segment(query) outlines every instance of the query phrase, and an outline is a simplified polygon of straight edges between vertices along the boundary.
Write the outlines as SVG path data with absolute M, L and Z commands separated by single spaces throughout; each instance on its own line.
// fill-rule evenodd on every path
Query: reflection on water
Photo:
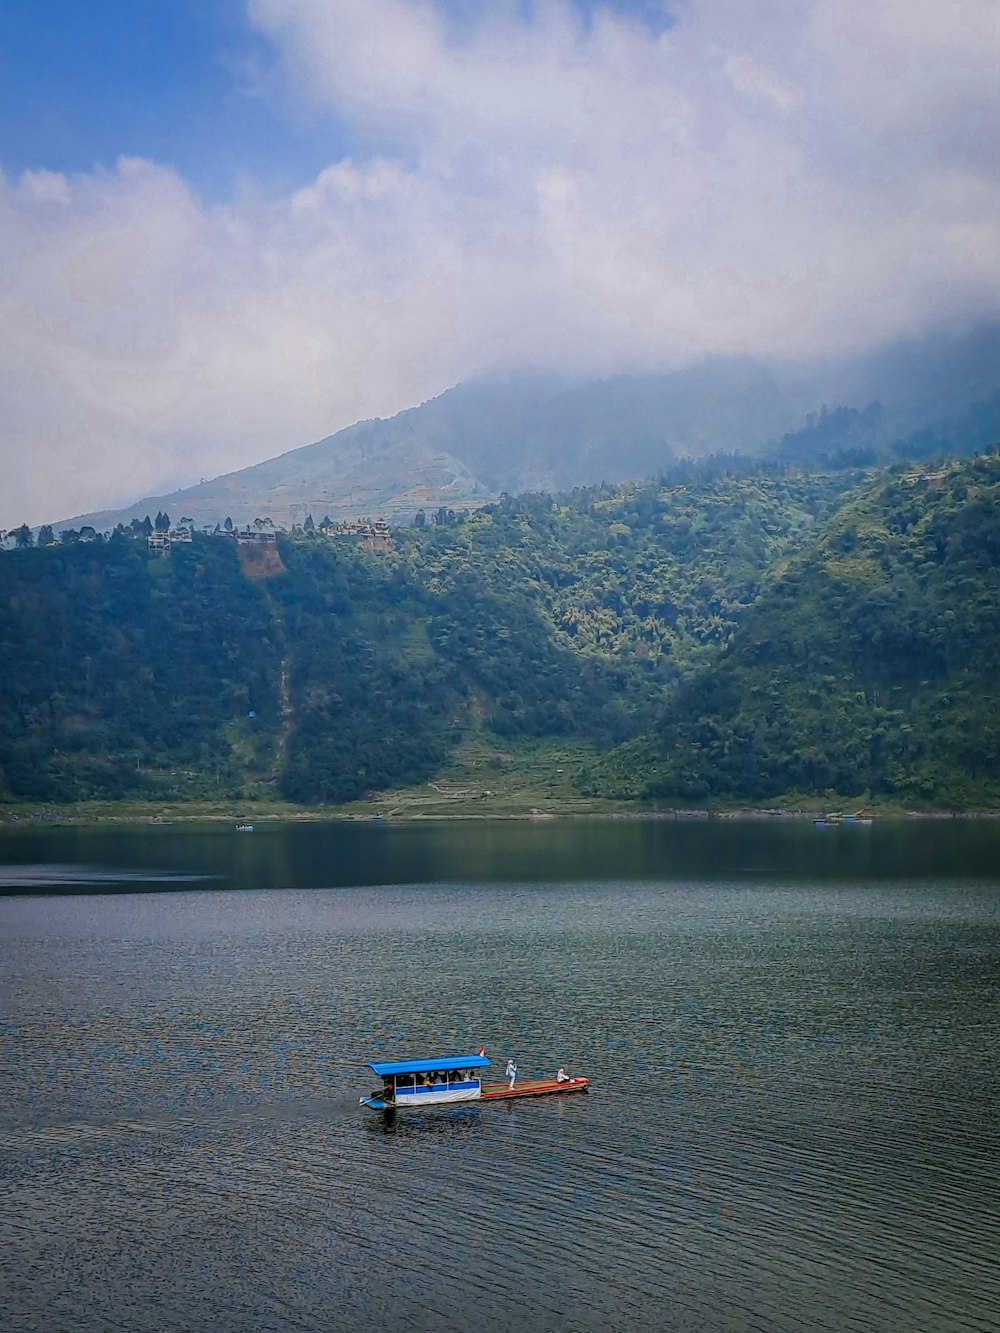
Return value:
M 814 828 L 810 820 L 580 820 L 548 821 L 453 821 L 393 825 L 381 822 L 259 823 L 252 835 L 237 833 L 235 825 L 85 827 L 0 831 L 0 892 L 77 890 L 87 884 L 99 892 L 161 890 L 165 879 L 204 881 L 207 886 L 243 889 L 314 888 L 366 885 L 505 882 L 529 884 L 599 880 L 730 880 L 804 883 L 945 876 L 992 879 L 997 873 L 998 830 L 996 820 L 935 820 Z
M 180 883 L 212 880 L 213 876 L 180 873 L 168 871 L 108 869 L 93 865 L 54 864 L 0 864 L 0 895 L 15 892 L 76 891 L 86 888 L 133 891 L 141 887 L 165 888 Z
M 151 838 L 78 829 L 0 839 L 10 897 L 0 899 L 0 1280 L 9 1326 L 68 1329 L 325 1329 L 369 1324 L 541 1329 L 995 1329 L 1000 1323 L 1000 1145 L 995 1102 L 1000 1056 L 1000 888 L 992 827 L 950 825 L 936 842 L 924 829 L 824 831 L 821 857 L 811 828 L 620 825 L 588 827 L 513 827 L 276 831 L 263 837 L 155 829 Z M 380 1116 L 359 1108 L 370 1058 L 473 1049 L 484 1040 L 496 1064 L 515 1054 L 524 1076 L 566 1068 L 592 1076 L 589 1096 Z M 532 860 L 533 874 L 504 878 L 500 870 Z
M 362 1122 L 364 1131 L 369 1134 L 387 1136 L 404 1140 L 417 1138 L 421 1141 L 436 1140 L 442 1143 L 452 1144 L 481 1128 L 481 1116 L 484 1108 L 479 1106 L 465 1106 L 450 1109 L 439 1107 L 431 1114 L 408 1113 L 391 1110 L 380 1113 L 367 1113 Z

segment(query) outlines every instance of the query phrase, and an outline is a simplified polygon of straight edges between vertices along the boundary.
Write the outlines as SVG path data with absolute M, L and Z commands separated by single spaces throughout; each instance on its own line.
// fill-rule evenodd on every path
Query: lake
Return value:
M 806 820 L 708 820 L 259 825 L 252 834 L 206 825 L 0 831 L 0 1293 L 5 1327 L 20 1330 L 327 1330 L 381 1323 L 388 1328 L 757 1330 L 996 1330 L 1000 1325 L 1000 825 L 990 821 L 921 821 L 816 829 Z M 514 1054 L 524 1077 L 566 1069 L 592 1077 L 590 1095 L 381 1117 L 358 1107 L 370 1059 L 472 1052 L 484 1042 L 496 1065 Z

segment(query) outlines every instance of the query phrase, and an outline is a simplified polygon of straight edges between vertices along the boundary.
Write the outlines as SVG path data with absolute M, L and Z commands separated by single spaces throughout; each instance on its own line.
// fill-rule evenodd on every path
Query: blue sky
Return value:
M 208 198 L 228 197 L 247 173 L 280 186 L 304 181 L 350 149 L 350 139 L 328 115 L 320 119 L 278 94 L 264 93 L 274 58 L 270 44 L 249 25 L 245 5 L 234 0 L 7 0 L 0 7 L 0 162 L 9 173 L 40 167 L 63 172 L 89 171 L 96 165 L 110 166 L 122 155 L 145 157 L 174 166 Z
M 251 23 L 242 0 L 6 0 L 0 7 L 0 164 L 11 175 L 36 167 L 71 173 L 112 165 L 120 155 L 145 157 L 173 166 L 208 200 L 229 199 L 247 178 L 284 190 L 312 179 L 328 164 L 373 146 L 359 142 L 348 126 L 327 108 L 320 112 L 295 95 L 294 86 L 282 75 L 273 45 Z M 639 20 L 655 32 L 667 27 L 666 8 L 657 0 L 615 0 L 605 7 Z M 484 0 L 448 0 L 449 16 L 457 34 L 474 21 Z M 575 8 L 588 21 L 594 11 L 594 0 L 574 0 Z M 529 19 L 534 6 L 521 2 L 520 9 Z
M 3 0 L 0 9 L 0 440 L 0 527 L 50 521 L 148 496 L 266 459 L 364 418 L 390 415 L 485 371 L 532 367 L 586 376 L 675 368 L 714 355 L 750 356 L 776 364 L 819 362 L 1000 314 L 1000 186 L 998 178 L 1000 7 L 988 0 L 814 0 L 244 0 Z

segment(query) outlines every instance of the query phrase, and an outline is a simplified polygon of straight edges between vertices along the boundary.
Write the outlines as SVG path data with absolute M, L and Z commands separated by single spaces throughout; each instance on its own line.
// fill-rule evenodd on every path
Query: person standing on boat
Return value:
M 513 1057 L 509 1058 L 506 1066 L 505 1073 L 509 1080 L 509 1090 L 514 1088 L 517 1071 L 517 1067 Z

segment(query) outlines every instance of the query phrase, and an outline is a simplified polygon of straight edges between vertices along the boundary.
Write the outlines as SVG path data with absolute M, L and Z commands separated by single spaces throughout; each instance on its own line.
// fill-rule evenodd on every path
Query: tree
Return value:
M 315 529 L 315 525 L 311 513 L 306 516 L 303 525 L 303 531 L 312 533 Z
M 170 518 L 167 513 L 158 511 L 154 524 L 156 532 L 168 532 L 170 527 Z
M 37 538 L 37 543 L 38 547 L 55 545 L 55 539 L 52 526 L 47 524 L 40 527 Z
M 423 529 L 426 525 L 426 515 L 423 509 L 417 511 L 414 520 L 414 526 Z
M 26 549 L 34 545 L 34 538 L 30 527 L 25 522 L 19 528 L 13 529 L 9 535 L 13 536 L 17 549 Z
M 231 516 L 226 515 L 223 526 L 226 532 L 232 532 L 234 525 Z

